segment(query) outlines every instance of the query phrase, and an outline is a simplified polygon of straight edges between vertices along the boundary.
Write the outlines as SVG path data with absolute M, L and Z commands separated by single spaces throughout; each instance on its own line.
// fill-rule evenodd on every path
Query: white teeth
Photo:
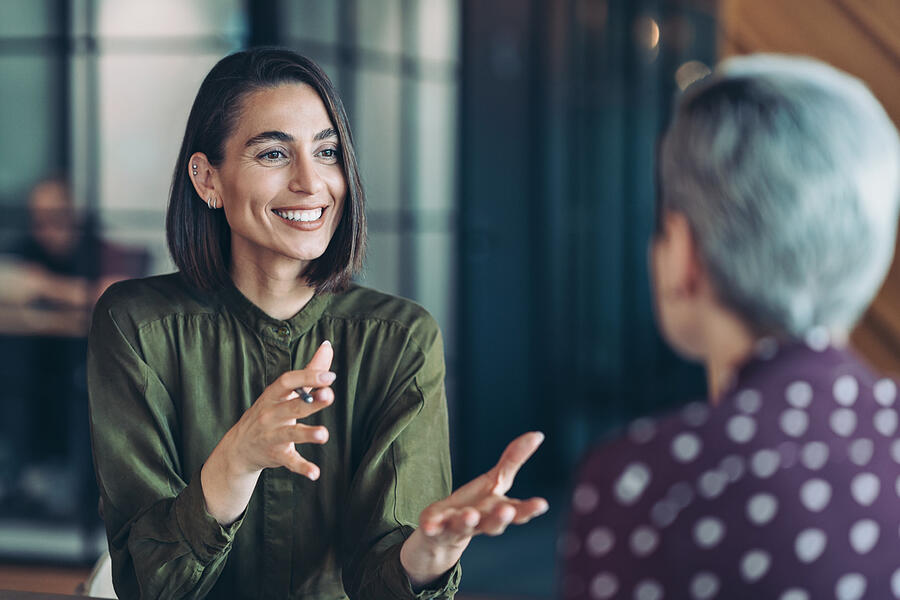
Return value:
M 274 212 L 285 219 L 297 222 L 310 222 L 318 220 L 322 215 L 324 209 L 320 207 L 315 209 L 307 210 L 275 210 Z

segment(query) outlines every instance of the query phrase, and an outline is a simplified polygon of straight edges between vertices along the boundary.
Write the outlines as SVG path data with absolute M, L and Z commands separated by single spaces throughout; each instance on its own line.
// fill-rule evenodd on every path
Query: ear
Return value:
M 663 218 L 663 233 L 657 243 L 661 244 L 661 268 L 665 273 L 666 287 L 664 291 L 686 297 L 694 297 L 706 291 L 706 273 L 690 223 L 683 213 L 676 211 L 667 211 Z
M 193 185 L 201 200 L 211 208 L 218 208 L 222 206 L 222 201 L 219 182 L 218 171 L 209 161 L 207 157 L 204 153 L 197 152 L 190 157 L 189 164 L 185 166 L 188 168 L 188 173 Z

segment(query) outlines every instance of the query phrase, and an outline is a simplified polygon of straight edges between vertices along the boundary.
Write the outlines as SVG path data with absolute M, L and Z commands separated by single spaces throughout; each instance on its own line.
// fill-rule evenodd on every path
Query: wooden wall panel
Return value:
M 900 127 L 900 37 L 896 33 L 900 28 L 900 0 L 722 0 L 719 7 L 720 30 L 719 47 L 721 57 L 754 52 L 776 52 L 802 54 L 821 59 L 862 79 L 880 100 L 895 123 Z M 855 348 L 877 368 L 886 372 L 900 374 L 900 263 L 896 257 L 884 286 L 851 338 Z

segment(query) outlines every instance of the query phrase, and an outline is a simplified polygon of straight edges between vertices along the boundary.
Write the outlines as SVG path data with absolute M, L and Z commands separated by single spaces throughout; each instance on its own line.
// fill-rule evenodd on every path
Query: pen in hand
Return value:
M 313 396 L 312 396 L 311 392 L 315 391 L 315 388 L 312 388 L 309 393 L 303 388 L 301 387 L 294 390 L 304 402 L 311 404 L 314 400 Z

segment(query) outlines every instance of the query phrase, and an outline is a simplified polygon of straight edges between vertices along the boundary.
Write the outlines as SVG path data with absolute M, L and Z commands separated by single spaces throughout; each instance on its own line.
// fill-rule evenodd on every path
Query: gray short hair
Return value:
M 714 75 L 690 88 L 680 100 L 660 149 L 660 207 L 686 215 L 720 300 L 735 311 L 758 333 L 800 337 L 815 326 L 850 330 L 879 289 L 893 257 L 900 195 L 900 139 L 887 114 L 865 85 L 857 79 L 814 59 L 771 55 L 756 55 L 726 60 Z

